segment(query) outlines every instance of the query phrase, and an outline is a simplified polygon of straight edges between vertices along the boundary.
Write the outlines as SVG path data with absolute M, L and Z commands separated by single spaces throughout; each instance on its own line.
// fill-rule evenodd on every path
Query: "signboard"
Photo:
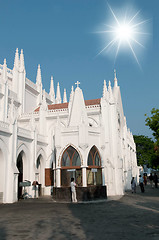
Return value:
M 97 172 L 97 169 L 92 168 L 91 171 L 93 172 Z
M 68 172 L 75 172 L 77 170 L 73 169 L 67 169 Z
M 25 181 L 27 182 L 20 182 L 19 185 L 20 186 L 22 187 L 31 186 L 31 182 L 29 181 Z

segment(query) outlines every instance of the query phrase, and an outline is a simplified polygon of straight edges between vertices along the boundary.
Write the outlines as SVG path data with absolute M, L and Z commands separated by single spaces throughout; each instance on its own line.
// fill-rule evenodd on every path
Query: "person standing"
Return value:
M 143 176 L 145 187 L 147 184 L 147 175 L 145 173 Z
M 76 195 L 76 184 L 73 177 L 72 179 L 71 177 L 71 185 L 70 183 L 71 189 L 71 191 L 72 195 L 71 193 L 72 197 L 72 202 L 77 202 Z
M 155 172 L 154 177 L 155 188 L 158 188 L 158 177 L 156 173 Z
M 132 177 L 131 184 L 132 193 L 136 193 L 136 183 L 134 177 Z
M 149 178 L 151 187 L 153 188 L 153 177 L 151 172 Z
M 144 183 L 143 185 L 144 180 L 142 176 L 140 174 L 139 176 L 139 182 L 140 188 L 142 193 L 144 193 L 145 189 L 144 191 Z

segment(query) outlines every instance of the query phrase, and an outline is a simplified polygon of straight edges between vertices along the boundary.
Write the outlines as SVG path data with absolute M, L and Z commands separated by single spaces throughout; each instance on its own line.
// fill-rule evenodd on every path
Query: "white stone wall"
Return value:
M 136 149 L 132 134 L 127 128 L 126 121 L 123 111 L 120 89 L 117 83 L 116 75 L 114 79 L 115 83 L 112 89 L 110 82 L 108 88 L 104 80 L 103 95 L 100 101 L 96 101 L 92 104 L 86 106 L 82 90 L 78 85 L 75 91 L 72 89 L 68 106 L 62 109 L 59 82 L 57 96 L 55 97 L 53 82 L 53 78 L 51 78 L 51 85 L 49 95 L 42 88 L 42 79 L 40 66 L 38 66 L 37 76 L 35 84 L 26 78 L 26 72 L 24 62 L 24 56 L 22 50 L 19 58 L 18 49 L 16 51 L 13 70 L 8 69 L 5 60 L 3 65 L 0 65 L 0 201 L 8 203 L 17 201 L 18 183 L 18 178 L 17 159 L 19 154 L 22 153 L 23 166 L 23 180 L 38 181 L 42 186 L 42 193 L 49 196 L 51 192 L 51 187 L 45 187 L 45 168 L 51 168 L 53 162 L 54 175 L 56 182 L 56 187 L 60 187 L 60 177 L 61 159 L 63 151 L 71 144 L 79 153 L 81 157 L 83 176 L 83 186 L 87 187 L 86 176 L 87 159 L 90 149 L 95 145 L 99 151 L 102 163 L 103 185 L 107 185 L 107 195 L 123 195 L 125 190 L 130 189 L 130 183 L 133 175 L 137 180 L 138 170 L 136 159 Z M 33 185 L 26 188 L 29 195 L 33 197 L 35 193 Z M 54 108 L 49 110 L 47 105 L 58 102 L 60 107 Z M 40 165 L 37 169 L 37 161 L 38 157 L 40 161 Z M 66 90 L 65 92 L 65 101 L 66 99 Z

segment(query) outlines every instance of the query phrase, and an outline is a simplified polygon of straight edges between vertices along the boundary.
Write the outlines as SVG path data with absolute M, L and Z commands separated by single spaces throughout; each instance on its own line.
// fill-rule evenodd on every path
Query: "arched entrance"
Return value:
M 38 194 L 39 196 L 43 195 L 42 191 L 42 187 L 44 184 L 44 171 L 43 162 L 43 158 L 41 154 L 40 154 L 37 159 L 36 163 L 36 167 L 38 171 L 38 173 L 37 180 L 39 185 L 38 186 Z
M 42 155 L 40 154 L 37 159 L 36 164 L 36 168 L 37 168 L 39 173 L 38 178 L 39 179 L 37 179 L 39 184 L 43 183 L 42 182 L 42 174 L 43 176 L 42 171 Z
M 87 165 L 88 165 L 87 172 L 87 185 L 89 186 L 94 185 L 92 186 L 97 185 L 102 185 L 102 175 L 101 160 L 98 150 L 96 147 L 97 146 L 93 146 L 90 151 L 88 156 Z
M 70 181 L 73 176 L 74 179 L 78 186 L 82 186 L 82 176 L 81 161 L 80 156 L 76 149 L 74 147 L 70 146 L 64 151 L 64 152 L 62 156 L 61 163 L 61 186 L 70 186 Z
M 3 201 L 4 195 L 4 191 L 5 187 L 4 189 L 5 181 L 5 167 L 3 154 L 0 148 L 0 203 L 4 202 Z
M 20 182 L 24 181 L 23 180 L 23 158 L 24 152 L 23 151 L 19 153 L 17 160 L 17 167 L 19 172 L 18 179 L 18 200 L 21 198 L 22 194 L 22 187 L 20 186 Z

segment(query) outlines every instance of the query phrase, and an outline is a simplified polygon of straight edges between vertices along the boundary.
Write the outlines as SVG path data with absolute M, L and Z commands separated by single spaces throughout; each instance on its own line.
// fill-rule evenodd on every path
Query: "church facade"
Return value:
M 57 85 L 57 90 L 55 95 L 53 77 L 51 77 L 50 88 L 49 94 L 43 90 L 40 64 L 37 70 L 36 84 L 29 80 L 26 76 L 23 49 L 19 54 L 17 49 L 15 54 L 14 65 L 13 69 L 7 68 L 6 58 L 0 68 L 0 202 L 7 203 L 12 203 L 17 201 L 25 191 L 29 197 L 37 197 L 36 194 L 45 195 L 49 195 L 53 194 L 53 197 L 64 199 L 69 193 L 70 180 L 73 176 L 78 186 L 77 190 L 79 198 L 87 199 L 88 195 L 94 194 L 98 197 L 105 195 L 120 195 L 124 194 L 125 190 L 130 189 L 130 184 L 132 176 L 137 177 L 138 171 L 136 156 L 136 149 L 132 134 L 127 127 L 126 120 L 123 111 L 121 96 L 116 76 L 116 71 L 114 74 L 114 85 L 112 88 L 110 80 L 107 87 L 105 79 L 104 82 L 102 98 L 89 100 L 85 100 L 78 81 L 77 81 L 75 89 L 72 87 L 68 102 L 65 88 L 62 100 L 59 82 Z M 36 190 L 41 189 L 37 194 Z

